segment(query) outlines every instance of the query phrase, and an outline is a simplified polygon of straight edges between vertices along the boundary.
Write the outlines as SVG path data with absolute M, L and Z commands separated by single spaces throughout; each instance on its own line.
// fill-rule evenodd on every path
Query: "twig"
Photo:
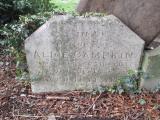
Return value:
M 0 84 L 5 82 L 7 80 L 2 80 L 4 81 L 0 81 Z
M 68 101 L 73 100 L 69 97 L 65 97 L 51 96 L 46 96 L 45 99 L 52 100 L 63 100 Z M 41 96 L 29 95 L 28 97 L 39 99 L 43 99 L 42 98 Z
M 61 100 L 70 101 L 72 99 L 69 97 L 62 97 L 52 96 L 48 96 L 45 98 L 51 100 L 52 99 L 57 100 Z
M 34 99 L 42 99 L 42 96 L 29 95 L 27 96 L 30 97 Z
M 13 115 L 13 117 L 18 117 L 31 118 L 46 118 L 48 117 L 42 116 L 37 116 L 25 115 Z
M 100 97 L 101 97 L 102 93 L 100 93 L 100 94 L 93 103 L 88 109 L 85 114 L 85 117 L 91 109 L 95 104 Z
M 140 114 L 138 115 L 134 118 L 132 119 L 136 120 L 141 116 L 145 113 L 144 112 L 140 112 L 142 113 L 138 113 Z

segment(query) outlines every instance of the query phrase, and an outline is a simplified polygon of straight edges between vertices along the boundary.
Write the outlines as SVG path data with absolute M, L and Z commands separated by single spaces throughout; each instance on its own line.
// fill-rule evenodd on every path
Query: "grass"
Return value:
M 57 9 L 55 10 L 59 11 L 63 11 L 69 13 L 70 13 L 74 12 L 77 4 L 78 4 L 79 0 L 51 0 L 50 3 L 53 3 L 56 7 L 57 5 Z

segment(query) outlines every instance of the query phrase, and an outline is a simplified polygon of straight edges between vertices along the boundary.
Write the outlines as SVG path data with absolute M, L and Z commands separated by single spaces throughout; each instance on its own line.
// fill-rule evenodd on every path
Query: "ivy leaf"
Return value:
M 143 99 L 141 99 L 137 102 L 141 105 L 145 105 L 146 103 L 147 102 Z

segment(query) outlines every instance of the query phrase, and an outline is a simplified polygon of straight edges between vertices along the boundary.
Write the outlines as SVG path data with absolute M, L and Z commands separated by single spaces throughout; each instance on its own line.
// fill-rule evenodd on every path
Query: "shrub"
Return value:
M 51 11 L 53 7 L 54 8 L 49 2 L 49 0 L 2 0 L 0 3 L 0 23 L 4 24 L 5 23 L 13 21 L 11 20 L 19 19 L 19 15 L 34 14 L 41 12 L 50 11 Z
M 34 15 L 32 15 L 20 16 L 19 21 L 13 21 L 12 23 L 6 24 L 0 27 L 0 36 L 1 34 L 0 38 L 1 38 L 0 44 L 3 46 L 13 47 L 13 48 L 18 50 L 18 51 L 22 49 L 23 45 L 23 43 L 24 39 L 25 39 L 39 27 L 49 18 L 51 13 L 47 13 L 49 12 L 45 13 L 41 13 Z
M 75 8 L 77 3 L 78 3 L 78 0 L 50 0 L 50 2 L 53 6 L 54 4 L 54 11 L 57 12 L 61 12 L 70 13 L 75 12 Z

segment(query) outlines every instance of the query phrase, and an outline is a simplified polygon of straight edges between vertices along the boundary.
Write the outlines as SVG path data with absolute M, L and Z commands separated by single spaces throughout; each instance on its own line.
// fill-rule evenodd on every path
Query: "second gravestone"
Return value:
M 137 70 L 139 66 L 141 57 L 143 50 L 144 45 L 144 41 L 141 39 L 133 32 L 127 27 L 117 18 L 111 15 L 105 17 L 90 17 L 86 18 L 82 17 L 62 16 L 56 16 L 51 19 L 28 38 L 25 42 L 25 47 L 30 74 L 32 80 L 32 91 L 36 93 L 43 92 L 47 92 L 58 91 L 83 89 L 84 90 L 90 90 L 99 86 L 108 86 L 113 85 L 117 79 L 121 76 L 126 75 L 128 70 Z

